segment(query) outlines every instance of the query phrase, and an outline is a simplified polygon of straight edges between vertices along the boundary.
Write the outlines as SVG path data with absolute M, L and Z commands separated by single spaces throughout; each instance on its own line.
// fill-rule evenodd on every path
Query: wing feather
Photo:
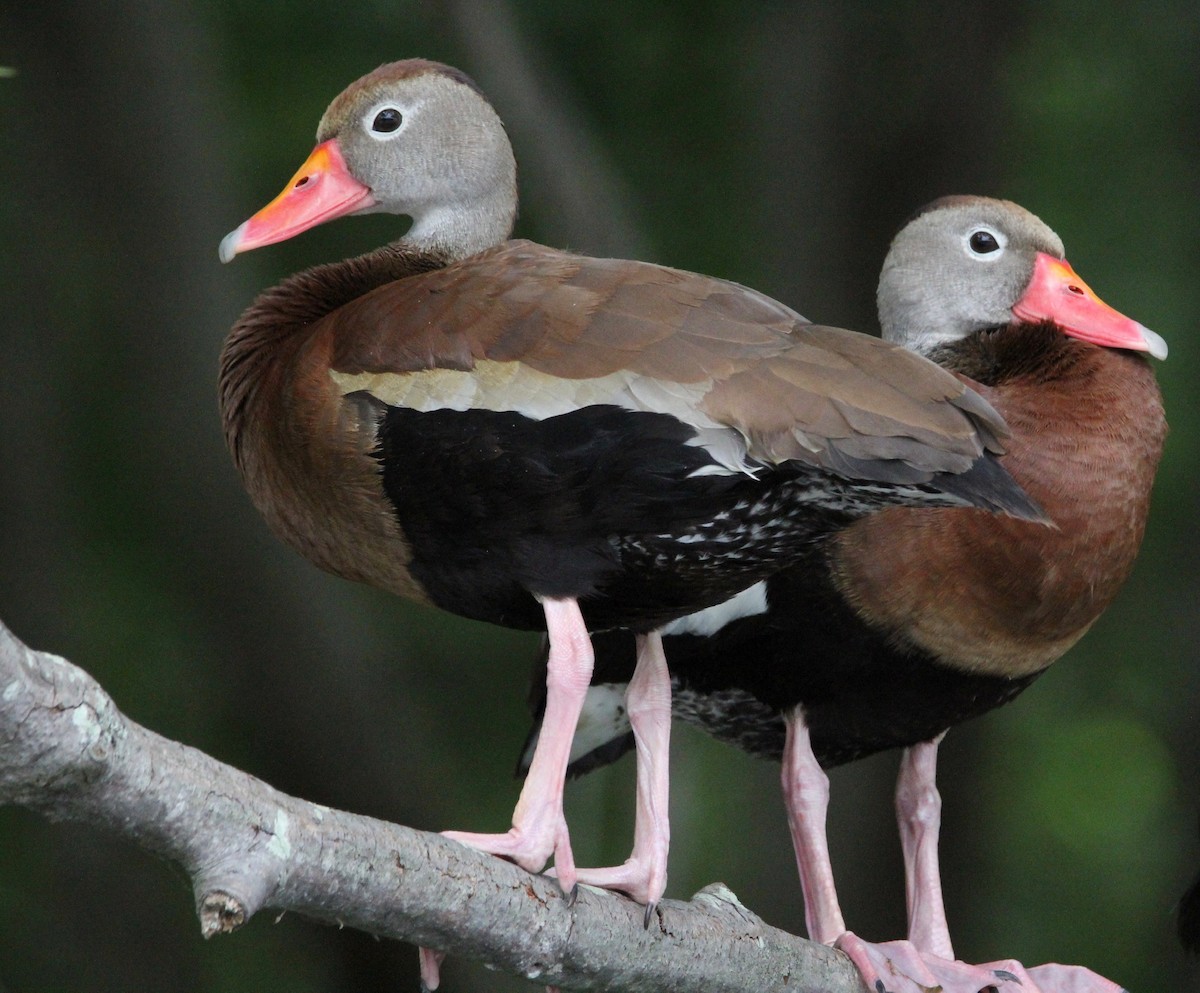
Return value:
M 422 409 L 483 407 L 519 411 L 540 419 L 598 402 L 672 415 L 696 429 L 698 440 L 732 471 L 797 459 L 838 471 L 886 481 L 923 481 L 938 473 L 962 473 L 987 451 L 999 453 L 1006 428 L 998 413 L 954 375 L 912 352 L 867 335 L 810 324 L 782 304 L 737 284 L 645 263 L 582 257 L 516 240 L 450 266 L 386 284 L 330 314 L 322 333 L 331 336 L 334 375 L 343 394 L 364 388 L 385 402 Z

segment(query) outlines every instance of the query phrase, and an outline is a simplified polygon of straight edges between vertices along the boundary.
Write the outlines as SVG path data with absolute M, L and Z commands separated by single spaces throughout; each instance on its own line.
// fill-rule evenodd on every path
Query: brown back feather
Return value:
M 514 362 L 564 380 L 596 379 L 624 371 L 662 383 L 698 385 L 705 393 L 700 412 L 741 432 L 749 440 L 751 456 L 771 463 L 794 458 L 831 465 L 820 453 L 831 448 L 858 461 L 900 461 L 923 472 L 962 472 L 987 449 L 999 453 L 1004 420 L 951 374 L 913 353 L 866 335 L 813 325 L 776 301 L 734 283 L 638 262 L 580 257 L 516 240 L 437 271 L 383 285 L 330 315 L 323 333 L 333 341 L 332 365 L 338 372 L 409 374 L 432 369 L 470 370 L 479 361 Z M 892 478 L 881 464 L 878 478 Z

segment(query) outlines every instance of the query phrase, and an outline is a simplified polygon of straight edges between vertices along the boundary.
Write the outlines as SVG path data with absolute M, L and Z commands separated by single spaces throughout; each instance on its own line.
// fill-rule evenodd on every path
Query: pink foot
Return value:
M 421 988 L 422 993 L 433 993 L 440 985 L 440 966 L 445 957 L 446 953 L 422 947 L 419 952 Z
M 999 993 L 1125 993 L 1122 987 L 1082 967 L 1053 965 L 1044 965 L 1028 970 L 1015 960 L 1003 960 L 982 965 L 972 965 L 923 953 L 908 941 L 896 941 L 878 944 L 870 943 L 847 931 L 835 943 L 835 947 L 847 953 L 869 987 L 877 993 L 931 993 L 934 989 L 944 993 L 982 993 L 993 990 Z
M 1125 988 L 1083 967 L 1057 964 L 1045 964 L 1028 969 L 1028 974 L 1035 980 L 1037 988 L 1054 993 L 1129 993 Z
M 896 799 L 906 870 L 910 940 L 872 944 L 847 931 L 837 902 L 825 833 L 828 781 L 813 754 L 803 712 L 799 708 L 787 718 L 787 738 L 783 759 L 783 782 L 804 896 L 810 938 L 846 952 L 872 993 L 1116 993 L 1125 993 L 1120 986 L 1082 967 L 1045 965 L 1028 970 L 1012 959 L 974 966 L 954 959 L 941 892 L 937 850 L 941 803 L 934 781 L 939 738 L 907 748 L 901 763 Z
M 598 887 L 620 891 L 627 894 L 637 902 L 647 906 L 647 919 L 665 891 L 666 879 L 666 857 L 665 853 L 647 858 L 631 857 L 622 866 L 578 869 L 578 882 Z
M 553 853 L 561 886 L 570 895 L 576 884 L 575 866 L 563 809 L 563 789 L 572 741 L 592 673 L 593 657 L 589 636 L 580 610 L 575 600 L 543 600 L 550 648 L 547 664 L 547 697 L 542 729 L 512 820 L 512 828 L 503 834 L 485 834 L 446 830 L 442 835 L 469 847 L 510 860 L 530 872 L 540 872 Z
M 571 744 L 592 673 L 593 657 L 590 639 L 580 610 L 575 600 L 546 598 L 543 602 L 550 648 L 547 664 L 547 697 L 541 735 L 514 813 L 511 830 L 499 835 L 454 831 L 443 832 L 444 836 L 472 848 L 510 860 L 531 872 L 539 872 L 553 853 L 560 883 L 567 895 L 573 894 L 577 879 L 563 807 L 563 790 Z M 442 953 L 422 948 L 420 954 L 422 984 L 426 990 L 435 990 L 439 984 Z
M 553 853 L 556 872 L 564 892 L 569 895 L 578 881 L 566 823 L 560 809 L 550 813 L 549 823 L 515 826 L 504 834 L 486 834 L 450 830 L 441 832 L 443 836 L 472 848 L 507 859 L 533 873 L 541 871 Z
M 645 921 L 648 926 L 653 910 L 665 892 L 670 834 L 668 811 L 669 789 L 669 743 L 671 712 L 671 693 L 670 678 L 659 634 L 638 635 L 638 657 L 634 675 L 627 690 L 627 711 L 635 739 L 637 770 L 637 797 L 633 851 L 621 866 L 577 870 L 578 882 L 624 892 L 646 907 Z M 562 880 L 561 868 L 555 871 Z

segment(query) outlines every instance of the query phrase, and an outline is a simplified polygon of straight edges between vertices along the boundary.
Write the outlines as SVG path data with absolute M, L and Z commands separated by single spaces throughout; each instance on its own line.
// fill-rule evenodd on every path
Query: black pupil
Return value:
M 984 231 L 976 231 L 970 237 L 969 243 L 972 250 L 978 253 L 983 254 L 993 252 L 999 250 L 999 245 L 995 237 L 990 232 Z
M 392 108 L 388 108 L 378 112 L 372 124 L 372 129 L 377 132 L 388 133 L 396 131 L 400 126 L 402 122 L 402 116 L 399 111 Z

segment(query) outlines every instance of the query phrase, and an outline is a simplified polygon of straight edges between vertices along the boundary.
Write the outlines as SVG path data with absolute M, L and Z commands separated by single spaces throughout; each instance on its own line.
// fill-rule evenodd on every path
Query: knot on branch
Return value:
M 206 940 L 218 934 L 230 933 L 243 925 L 249 916 L 244 905 L 235 897 L 223 891 L 213 891 L 204 895 L 200 902 L 199 913 L 202 935 Z

